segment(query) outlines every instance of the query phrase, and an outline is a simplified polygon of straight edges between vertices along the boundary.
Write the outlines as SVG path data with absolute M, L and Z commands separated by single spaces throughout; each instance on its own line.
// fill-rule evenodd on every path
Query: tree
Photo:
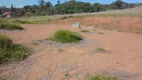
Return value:
M 58 4 L 60 4 L 60 1 L 58 0 L 57 3 Z
M 39 6 L 42 7 L 45 5 L 45 1 L 43 0 L 39 0 Z
M 113 4 L 112 2 L 112 8 L 115 9 L 123 9 L 128 8 L 128 3 L 123 2 L 125 1 L 120 0 L 116 0 Z
M 49 1 L 45 3 L 45 7 L 48 8 L 53 6 L 51 2 L 49 2 Z

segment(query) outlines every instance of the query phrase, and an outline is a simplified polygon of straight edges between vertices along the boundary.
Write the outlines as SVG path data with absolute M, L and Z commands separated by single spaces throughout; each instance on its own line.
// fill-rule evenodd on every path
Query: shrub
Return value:
M 87 80 L 117 80 L 117 78 L 116 77 L 112 77 L 107 75 L 101 74 L 97 75 L 94 75 L 89 77 Z
M 56 31 L 54 35 L 52 35 L 54 36 L 50 38 L 51 40 L 57 42 L 68 43 L 79 42 L 81 39 L 82 41 L 82 39 L 81 35 L 80 35 L 75 32 L 70 31 L 66 30 L 60 30 Z
M 89 32 L 89 30 L 81 30 L 81 32 Z
M 9 23 L 1 23 L 0 25 L 0 29 L 13 30 L 22 30 L 25 29 L 20 26 L 20 25 Z
M 16 23 L 27 24 L 35 24 L 36 22 L 25 20 L 24 20 L 17 19 L 12 22 Z
M 13 44 L 11 38 L 10 40 L 7 36 L 1 35 L 0 36 L 0 64 L 11 61 L 17 61 L 25 59 L 30 53 L 30 49 L 25 46 L 21 45 L 17 45 Z

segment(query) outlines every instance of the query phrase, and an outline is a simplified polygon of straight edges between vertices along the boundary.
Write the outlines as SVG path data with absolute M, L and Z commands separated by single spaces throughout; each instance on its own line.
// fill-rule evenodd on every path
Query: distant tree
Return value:
M 125 2 L 121 0 L 117 0 L 113 3 L 112 4 L 112 8 L 115 9 L 123 9 L 128 8 L 128 3 Z
M 43 0 L 39 0 L 39 6 L 42 7 L 45 5 L 45 1 Z
M 58 4 L 60 4 L 60 1 L 58 0 L 57 3 Z
M 45 7 L 48 8 L 53 6 L 51 2 L 49 2 L 49 1 L 45 3 Z
M 101 4 L 99 3 L 94 3 L 93 6 L 95 12 L 101 11 Z

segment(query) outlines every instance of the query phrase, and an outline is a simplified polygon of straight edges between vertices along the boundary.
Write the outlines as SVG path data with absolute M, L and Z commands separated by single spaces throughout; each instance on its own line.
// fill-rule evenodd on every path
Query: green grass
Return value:
M 99 48 L 96 48 L 96 52 L 100 52 L 103 53 L 107 52 L 107 50 L 101 47 L 97 47 Z
M 18 19 L 16 19 L 12 22 L 16 23 L 27 24 L 36 24 L 36 22 L 32 21 L 24 20 Z
M 89 77 L 87 80 L 118 80 L 116 77 L 112 77 L 112 76 L 101 74 L 97 74 L 99 75 L 94 75 Z
M 91 32 L 88 30 L 81 30 L 81 32 Z
M 80 36 L 78 33 L 67 30 L 59 30 L 57 31 L 56 31 L 54 35 L 50 38 L 49 39 L 56 42 L 69 43 L 80 42 L 78 41 L 82 40 L 81 34 Z
M 30 53 L 30 49 L 27 47 L 26 46 L 13 44 L 12 40 L 6 36 L 4 35 L 0 35 L 0 64 L 1 64 L 13 61 L 17 61 L 25 59 Z
M 0 29 L 9 30 L 23 30 L 24 28 L 17 24 L 10 23 L 6 22 L 8 23 L 0 23 Z

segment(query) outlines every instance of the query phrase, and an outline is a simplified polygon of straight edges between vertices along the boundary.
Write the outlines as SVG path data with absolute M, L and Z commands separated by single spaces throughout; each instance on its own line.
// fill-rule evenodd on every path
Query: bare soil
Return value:
M 4 78 L 8 78 L 10 80 L 85 80 L 87 76 L 94 74 L 102 73 L 106 73 L 110 75 L 118 77 L 121 80 L 142 80 L 142 35 L 131 33 L 127 33 L 132 31 L 130 30 L 131 26 L 133 27 L 132 32 L 142 29 L 142 18 L 138 17 L 88 17 L 86 18 L 76 18 L 61 20 L 57 22 L 55 23 L 57 24 L 34 24 L 28 25 L 30 24 L 21 25 L 26 29 L 22 31 L 8 31 L 0 30 L 1 35 L 2 34 L 6 34 L 14 40 L 14 43 L 20 44 L 24 44 L 28 46 L 32 47 L 33 51 L 32 55 L 27 58 L 26 60 L 5 65 L 1 65 L 0 68 L 0 76 Z M 45 40 L 47 38 L 51 36 L 55 31 L 61 29 L 65 29 L 74 31 L 80 33 L 84 38 L 84 40 L 79 43 L 67 44 L 57 43 Z M 77 21 L 80 21 L 82 25 L 89 26 L 95 26 L 99 27 L 106 26 L 111 26 L 106 29 L 111 28 L 112 28 L 114 29 L 112 30 L 105 30 L 97 28 L 86 28 L 90 30 L 90 32 L 88 33 L 79 32 L 82 30 L 80 29 L 74 28 L 73 29 L 72 24 Z M 108 51 L 108 52 L 104 53 L 98 52 L 95 51 L 97 47 L 102 47 Z M 118 30 L 127 31 L 125 32 L 120 32 L 116 30 Z M 105 34 L 98 34 L 98 32 L 102 32 Z M 113 27 L 118 26 L 118 29 L 116 29 Z

